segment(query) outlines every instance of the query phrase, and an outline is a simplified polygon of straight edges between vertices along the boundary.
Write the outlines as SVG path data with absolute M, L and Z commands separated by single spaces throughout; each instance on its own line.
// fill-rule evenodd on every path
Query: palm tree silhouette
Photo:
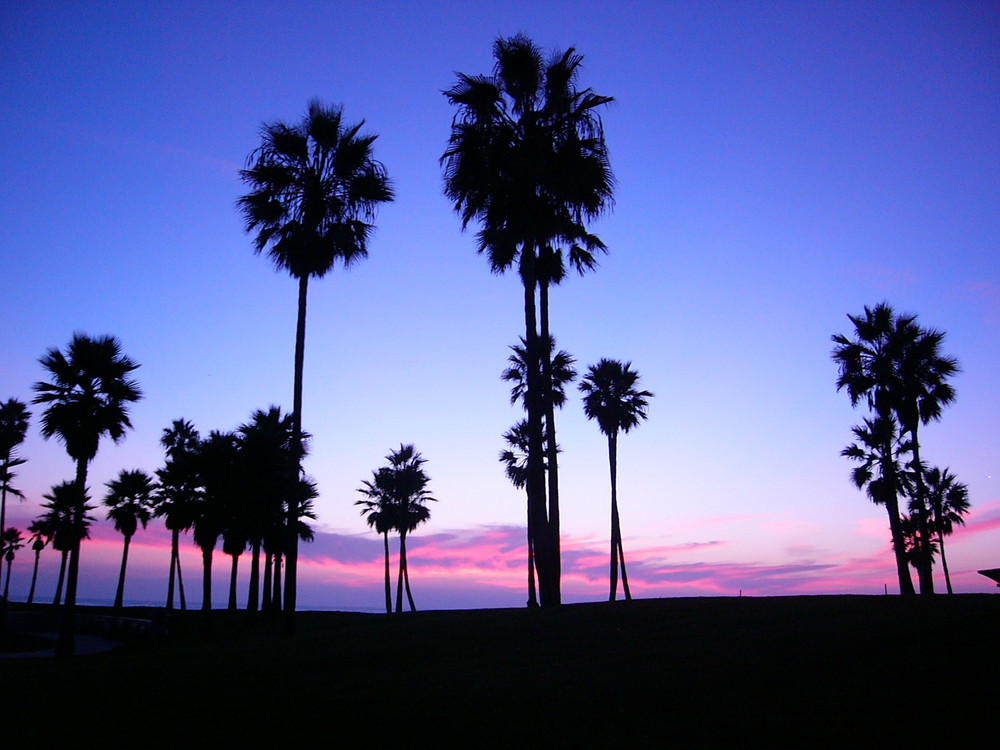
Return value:
M 372 481 L 363 480 L 363 487 L 357 490 L 369 499 L 355 503 L 362 506 L 362 513 L 370 518 L 372 513 L 385 513 L 385 523 L 391 522 L 393 528 L 399 533 L 400 541 L 399 567 L 397 580 L 396 613 L 402 612 L 402 598 L 404 586 L 411 611 L 416 611 L 410 587 L 406 554 L 406 538 L 415 528 L 429 519 L 430 512 L 425 503 L 436 500 L 427 488 L 430 479 L 422 468 L 426 461 L 413 445 L 401 445 L 399 449 L 391 452 L 386 458 L 390 464 L 374 472 Z M 369 521 L 378 530 L 379 526 Z
M 170 612 L 174 607 L 175 578 L 179 593 L 181 609 L 186 611 L 186 602 L 179 553 L 179 535 L 193 526 L 195 510 L 201 496 L 197 466 L 197 455 L 201 442 L 199 433 L 190 421 L 179 419 L 163 430 L 160 441 L 161 446 L 166 450 L 166 461 L 164 467 L 157 470 L 158 486 L 153 514 L 164 519 L 165 526 L 171 533 L 171 557 L 166 608 Z
M 88 465 L 97 453 L 100 440 L 104 435 L 119 443 L 131 426 L 128 410 L 129 405 L 143 397 L 136 382 L 129 377 L 140 366 L 123 354 L 118 339 L 108 336 L 94 338 L 75 333 L 65 352 L 52 348 L 39 360 L 52 382 L 37 382 L 34 387 L 37 394 L 33 403 L 46 405 L 41 424 L 43 438 L 56 437 L 63 443 L 69 455 L 76 463 L 76 499 L 82 510 L 87 494 L 86 482 Z M 56 646 L 56 656 L 65 658 L 74 655 L 74 618 L 79 567 L 79 540 L 70 551 L 63 620 Z
M 3 530 L 2 537 L 0 537 L 0 553 L 8 564 L 6 572 L 3 594 L 3 600 L 9 600 L 9 587 L 11 571 L 11 565 L 15 558 L 16 551 L 24 547 L 22 532 L 18 529 L 14 527 L 9 527 Z
M 291 494 L 295 492 L 299 481 L 298 462 L 292 415 L 283 415 L 279 407 L 271 406 L 267 411 L 259 410 L 253 412 L 249 421 L 238 428 L 238 443 L 245 474 L 247 489 L 241 506 L 243 525 L 251 551 L 251 566 L 247 606 L 247 610 L 251 615 L 259 609 L 260 589 L 260 555 L 266 531 L 273 526 L 283 527 L 284 508 Z M 304 436 L 301 445 L 304 449 L 308 436 Z
M 6 503 L 8 494 L 23 499 L 23 494 L 11 485 L 14 475 L 12 469 L 26 462 L 17 455 L 17 447 L 24 441 L 28 427 L 31 414 L 24 403 L 16 399 L 12 398 L 0 404 L 0 529 L 6 528 Z
M 202 491 L 194 506 L 193 523 L 193 535 L 195 543 L 202 552 L 203 569 L 202 590 L 202 612 L 211 611 L 213 553 L 220 538 L 227 526 L 232 508 L 240 492 L 238 446 L 235 434 L 213 431 L 202 441 L 197 454 L 197 461 L 199 481 Z
M 106 483 L 108 490 L 103 502 L 108 509 L 107 519 L 113 521 L 114 527 L 124 538 L 122 560 L 114 605 L 114 609 L 121 609 L 123 605 L 125 579 L 130 542 L 140 525 L 145 529 L 151 517 L 153 497 L 156 487 L 151 477 L 142 470 L 122 470 L 117 478 Z
M 361 512 L 370 527 L 383 536 L 384 550 L 384 582 L 385 604 L 387 615 L 392 613 L 391 577 L 390 564 L 389 533 L 395 528 L 394 505 L 386 499 L 391 497 L 391 469 L 384 467 L 373 473 L 372 482 L 363 480 L 365 488 L 358 490 L 366 495 L 369 499 L 356 501 L 355 504 L 361 506 Z
M 27 604 L 33 603 L 36 586 L 38 570 L 41 552 L 51 540 L 51 536 L 45 522 L 40 518 L 32 521 L 28 529 L 31 534 L 29 539 L 34 555 L 34 561 L 32 579 L 27 600 Z
M 620 525 L 617 497 L 617 438 L 619 432 L 627 433 L 647 417 L 646 412 L 648 401 L 654 394 L 648 391 L 638 390 L 639 374 L 631 368 L 630 361 L 623 364 L 617 360 L 601 359 L 597 365 L 591 365 L 578 387 L 583 394 L 584 411 L 588 419 L 597 420 L 600 430 L 608 439 L 611 486 L 611 522 L 610 601 L 615 601 L 617 592 L 618 566 L 620 561 L 623 588 L 626 600 L 631 599 L 627 576 Z
M 53 486 L 49 494 L 42 497 L 50 502 L 41 504 L 47 510 L 37 520 L 43 527 L 52 540 L 53 547 L 61 553 L 60 569 L 53 604 L 60 605 L 68 565 L 68 561 L 71 551 L 79 546 L 80 541 L 89 537 L 89 527 L 94 519 L 87 514 L 95 508 L 87 502 L 86 495 L 82 500 L 78 497 L 79 487 L 76 482 L 64 482 L 58 485 Z
M 964 516 L 968 511 L 970 506 L 967 485 L 959 482 L 948 468 L 942 469 L 935 467 L 923 473 L 927 492 L 927 500 L 933 512 L 934 526 L 938 536 L 938 545 L 948 594 L 953 593 L 949 570 L 946 562 L 944 537 L 951 534 L 955 524 L 964 524 Z
M 586 231 L 585 223 L 601 214 L 610 205 L 613 185 L 598 109 L 613 100 L 575 86 L 582 57 L 571 48 L 544 61 L 541 50 L 526 36 L 496 39 L 493 50 L 495 61 L 493 76 L 459 75 L 459 81 L 444 94 L 456 108 L 448 147 L 441 158 L 444 167 L 445 193 L 461 216 L 463 229 L 474 219 L 479 220 L 478 251 L 488 255 L 491 270 L 501 274 L 516 264 L 524 290 L 525 342 L 527 373 L 526 398 L 529 444 L 526 489 L 536 544 L 540 599 L 543 605 L 560 603 L 560 576 L 557 492 L 546 505 L 544 417 L 549 410 L 544 397 L 549 370 L 541 342 L 548 339 L 547 295 L 544 299 L 542 330 L 538 330 L 536 292 L 541 282 L 543 294 L 557 274 L 544 255 L 564 246 L 604 247 Z M 557 488 L 555 455 L 552 449 L 550 479 Z
M 902 429 L 910 435 L 913 455 L 913 468 L 915 483 L 915 493 L 911 500 L 911 509 L 919 524 L 918 535 L 929 544 L 933 533 L 931 527 L 932 509 L 928 507 L 918 432 L 920 426 L 940 419 L 942 408 L 955 400 L 955 391 L 947 380 L 959 371 L 957 360 L 939 353 L 945 333 L 922 328 L 916 324 L 916 316 L 898 316 L 907 323 L 902 329 L 906 336 L 901 347 L 898 366 L 898 385 L 893 394 L 893 407 Z M 921 593 L 933 593 L 932 555 L 920 555 L 918 570 Z
M 912 336 L 912 319 L 896 315 L 891 307 L 883 302 L 873 308 L 865 307 L 863 316 L 847 315 L 855 330 L 853 339 L 838 333 L 831 338 L 836 345 L 831 356 L 838 366 L 837 390 L 846 389 L 853 407 L 864 400 L 875 417 L 870 426 L 880 428 L 871 432 L 886 441 L 878 450 L 881 460 L 889 462 L 897 452 L 891 441 L 897 436 L 895 426 L 891 429 L 885 420 L 896 420 L 895 406 L 902 394 L 899 375 L 899 365 L 906 343 Z M 902 595 L 911 595 L 915 593 L 907 562 L 906 546 L 900 520 L 898 493 L 893 474 L 888 468 L 881 474 L 886 478 L 878 484 L 879 502 L 885 505 L 887 510 L 900 590 Z
M 384 168 L 373 156 L 374 135 L 361 135 L 362 122 L 349 126 L 342 120 L 342 109 L 310 101 L 306 115 L 299 124 L 290 126 L 280 122 L 263 126 L 260 146 L 248 157 L 247 168 L 239 173 L 251 191 L 238 200 L 247 232 L 256 232 L 254 247 L 257 253 L 265 251 L 276 266 L 298 280 L 298 296 L 293 407 L 293 425 L 296 444 L 302 441 L 302 393 L 307 294 L 309 277 L 323 278 L 340 260 L 346 268 L 365 257 L 378 205 L 393 200 L 393 191 Z M 285 607 L 290 627 L 296 603 L 297 539 L 294 529 L 298 519 L 298 510 L 290 507 L 287 528 Z

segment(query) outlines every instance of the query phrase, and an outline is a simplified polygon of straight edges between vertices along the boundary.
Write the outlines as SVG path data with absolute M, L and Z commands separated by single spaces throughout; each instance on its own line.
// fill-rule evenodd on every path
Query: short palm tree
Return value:
M 53 347 L 39 360 L 50 377 L 50 382 L 37 382 L 34 387 L 37 394 L 33 403 L 45 405 L 40 430 L 46 439 L 55 437 L 63 443 L 69 455 L 76 463 L 76 498 L 82 515 L 87 493 L 86 484 L 88 465 L 97 453 L 101 438 L 107 436 L 115 442 L 121 441 L 130 427 L 129 405 L 143 397 L 131 374 L 140 366 L 122 353 L 121 344 L 116 338 L 106 336 L 94 338 L 75 333 L 65 353 Z M 56 656 L 71 657 L 74 649 L 74 617 L 79 566 L 79 542 L 70 552 L 63 621 L 56 647 Z
M 6 528 L 6 503 L 8 494 L 23 499 L 23 494 L 11 485 L 14 475 L 12 469 L 26 462 L 17 455 L 17 448 L 25 439 L 31 415 L 25 404 L 16 399 L 12 398 L 0 404 L 0 529 Z
M 950 576 L 945 554 L 944 536 L 951 534 L 956 524 L 964 524 L 964 515 L 968 513 L 970 505 L 967 485 L 958 481 L 948 468 L 942 469 L 935 467 L 924 473 L 927 492 L 927 501 L 933 513 L 933 526 L 937 533 L 939 550 L 948 594 L 953 593 Z
M 151 517 L 153 501 L 156 485 L 151 477 L 142 470 L 122 470 L 117 478 L 106 483 L 108 490 L 103 502 L 108 509 L 106 518 L 113 522 L 115 529 L 124 536 L 123 552 L 114 605 L 115 610 L 123 607 L 124 588 L 130 542 L 140 525 L 145 529 Z
M 32 577 L 27 603 L 32 605 L 34 598 L 41 552 L 51 540 L 51 536 L 47 524 L 41 519 L 34 519 L 29 526 L 28 530 L 31 534 L 29 539 L 34 556 L 34 561 Z
M 2 535 L 0 535 L 0 552 L 7 564 L 3 595 L 4 601 L 9 600 L 9 587 L 11 571 L 11 565 L 15 558 L 16 551 L 22 549 L 24 545 L 22 533 L 20 530 L 14 527 L 9 527 L 4 529 Z
M 179 553 L 179 536 L 190 529 L 194 521 L 194 513 L 201 496 L 197 464 L 197 456 L 201 441 L 199 433 L 191 422 L 181 419 L 174 421 L 170 427 L 163 430 L 160 441 L 161 446 L 166 450 L 166 459 L 164 467 L 157 470 L 158 487 L 153 512 L 154 516 L 163 518 L 165 526 L 171 533 L 171 557 L 166 608 L 170 612 L 174 606 L 175 579 L 179 593 L 181 609 L 186 611 L 186 602 Z
M 229 522 L 232 509 L 241 493 L 240 470 L 237 440 L 235 434 L 213 431 L 202 442 L 197 455 L 199 483 L 203 490 L 194 505 L 193 522 L 193 535 L 195 543 L 202 552 L 203 568 L 202 591 L 202 611 L 209 612 L 212 607 L 212 572 L 213 554 L 218 542 Z
M 37 519 L 51 538 L 53 547 L 61 553 L 60 569 L 53 604 L 60 604 L 67 571 L 69 555 L 73 549 L 78 549 L 80 541 L 89 537 L 89 527 L 94 519 L 87 514 L 95 508 L 87 502 L 86 496 L 82 501 L 78 498 L 79 487 L 76 482 L 64 482 L 51 488 L 50 494 L 42 495 L 49 502 L 41 504 L 46 512 Z
M 526 405 L 529 429 L 528 505 L 535 529 L 542 605 L 560 603 L 558 511 L 557 494 L 546 503 L 544 416 L 549 410 L 544 399 L 549 368 L 541 342 L 549 338 L 547 296 L 537 302 L 536 289 L 545 296 L 561 265 L 554 262 L 557 247 L 603 248 L 598 239 L 587 232 L 586 223 L 611 206 L 613 183 L 599 110 L 613 99 L 576 86 L 582 57 L 572 49 L 546 58 L 529 38 L 521 35 L 495 40 L 493 76 L 461 75 L 445 95 L 456 108 L 447 149 L 443 155 L 445 193 L 462 219 L 463 228 L 476 219 L 481 228 L 477 236 L 478 252 L 488 254 L 491 270 L 500 274 L 517 265 L 524 292 L 525 338 L 527 373 Z M 550 429 L 551 475 L 555 477 L 554 429 Z M 542 327 L 538 327 L 538 305 L 542 305 Z
M 615 601 L 617 592 L 618 566 L 620 561 L 623 589 L 627 601 L 631 599 L 624 556 L 617 498 L 617 440 L 619 432 L 627 433 L 647 417 L 648 400 L 655 394 L 645 390 L 638 390 L 639 374 L 631 368 L 630 361 L 623 364 L 617 360 L 601 359 L 597 365 L 591 365 L 579 386 L 583 395 L 584 410 L 588 419 L 596 420 L 601 431 L 608 439 L 611 485 L 611 524 L 610 601 Z
M 426 461 L 412 445 L 401 445 L 399 449 L 393 451 L 386 457 L 390 464 L 374 472 L 372 481 L 363 481 L 363 487 L 357 490 L 369 499 L 355 504 L 362 505 L 362 514 L 370 516 L 372 512 L 386 513 L 387 524 L 391 519 L 392 527 L 399 533 L 400 543 L 399 571 L 397 579 L 396 612 L 402 612 L 402 598 L 404 586 L 411 612 L 416 610 L 410 587 L 406 551 L 406 536 L 416 528 L 430 518 L 427 502 L 435 501 L 427 487 L 429 478 L 422 468 Z
M 360 133 L 364 123 L 346 124 L 341 109 L 312 100 L 302 121 L 294 126 L 279 122 L 263 126 L 260 145 L 250 156 L 241 177 L 251 191 L 237 200 L 248 232 L 255 232 L 254 248 L 257 253 L 265 251 L 276 266 L 298 280 L 298 299 L 293 398 L 293 423 L 296 442 L 302 441 L 302 392 L 308 279 L 324 277 L 339 260 L 346 268 L 365 257 L 378 206 L 393 199 L 393 191 L 385 169 L 373 156 L 374 135 Z M 297 536 L 289 530 L 286 558 L 285 606 L 291 623 L 296 601 Z M 288 529 L 293 529 L 298 519 L 297 509 L 290 507 Z
M 395 528 L 394 507 L 388 500 L 391 496 L 391 470 L 386 466 L 373 473 L 372 481 L 363 480 L 364 487 L 358 491 L 364 493 L 368 499 L 356 501 L 355 504 L 361 506 L 361 512 L 370 527 L 383 536 L 384 552 L 384 583 L 385 605 L 387 614 L 392 614 L 391 575 L 390 564 L 389 533 Z

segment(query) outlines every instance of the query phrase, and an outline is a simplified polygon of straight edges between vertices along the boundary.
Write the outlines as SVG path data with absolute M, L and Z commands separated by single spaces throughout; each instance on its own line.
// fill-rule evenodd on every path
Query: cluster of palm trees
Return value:
M 108 518 L 125 539 L 114 607 L 122 607 L 130 541 L 140 527 L 145 528 L 153 516 L 161 517 L 173 534 L 167 607 L 173 609 L 175 580 L 185 607 L 178 549 L 179 534 L 190 529 L 204 556 L 203 609 L 211 609 L 211 555 L 221 537 L 224 551 L 233 557 L 229 604 L 235 610 L 238 557 L 249 547 L 253 554 L 247 609 L 252 613 L 259 609 L 281 609 L 279 569 L 287 550 L 287 522 L 294 515 L 294 538 L 311 540 L 313 533 L 304 519 L 313 518 L 312 501 L 316 496 L 315 483 L 299 471 L 308 438 L 295 428 L 293 417 L 273 408 L 255 411 L 248 422 L 233 432 L 213 432 L 203 440 L 190 422 L 178 420 L 164 431 L 161 441 L 167 456 L 155 479 L 141 469 L 125 470 L 108 483 L 103 503 Z M 50 379 L 35 384 L 35 404 L 44 405 L 40 426 L 43 437 L 59 439 L 76 465 L 75 478 L 55 485 L 45 497 L 44 511 L 29 527 L 36 562 L 28 601 L 34 599 L 39 554 L 49 542 L 62 556 L 54 603 L 63 602 L 63 617 L 56 649 L 59 657 L 73 654 L 74 617 L 81 545 L 93 520 L 87 485 L 87 471 L 103 436 L 120 442 L 130 427 L 129 406 L 141 398 L 141 391 L 131 375 L 139 365 L 123 354 L 119 340 L 109 336 L 95 337 L 75 333 L 65 351 L 50 349 L 40 360 Z M 24 462 L 16 453 L 26 434 L 30 414 L 23 403 L 12 399 L 0 405 L 0 469 L 3 478 L 0 516 L 5 515 L 7 495 L 22 495 L 12 484 L 13 468 Z M 11 528 L 0 553 L 9 566 L 21 544 L 21 532 Z M 260 552 L 265 554 L 264 596 L 260 597 Z
M 919 326 L 915 315 L 898 314 L 884 301 L 872 308 L 865 307 L 863 316 L 848 316 L 854 327 L 853 339 L 838 333 L 832 337 L 836 345 L 831 355 L 839 368 L 837 390 L 846 389 L 854 406 L 864 402 L 872 415 L 852 429 L 856 440 L 841 453 L 857 463 L 850 476 L 859 489 L 865 489 L 871 501 L 886 507 L 901 594 L 915 594 L 909 567 L 917 571 L 920 593 L 934 593 L 933 568 L 935 555 L 940 555 L 948 593 L 953 592 L 944 549 L 944 539 L 969 509 L 968 490 L 948 469 L 928 468 L 920 454 L 919 427 L 940 419 L 943 408 L 953 401 L 956 393 L 948 380 L 959 371 L 957 360 L 940 353 L 945 333 Z M 907 513 L 900 512 L 900 499 L 908 499 Z
M 368 524 L 384 537 L 384 580 L 386 613 L 392 613 L 389 535 L 393 530 L 399 534 L 399 553 L 395 612 L 402 612 L 404 587 L 411 612 L 416 610 L 410 585 L 406 551 L 406 536 L 431 517 L 427 503 L 435 501 L 428 488 L 429 478 L 423 468 L 426 461 L 413 445 L 401 445 L 399 449 L 392 451 L 386 458 L 388 464 L 374 471 L 371 480 L 363 480 L 363 486 L 357 490 L 366 498 L 356 502 Z
M 523 485 L 527 495 L 530 567 L 537 571 L 540 604 L 546 606 L 560 603 L 560 513 L 555 412 L 559 387 L 549 322 L 549 288 L 565 279 L 567 263 L 581 274 L 595 267 L 595 254 L 606 249 L 602 241 L 587 230 L 587 223 L 611 207 L 613 182 L 599 111 L 613 99 L 576 86 L 583 57 L 572 48 L 546 56 L 529 38 L 519 35 L 495 40 L 493 51 L 495 61 L 493 75 L 461 75 L 445 95 L 456 108 L 448 146 L 441 159 L 445 175 L 445 193 L 461 216 L 463 229 L 475 220 L 479 223 L 478 251 L 487 255 L 491 270 L 500 274 L 516 266 L 523 286 L 525 330 L 520 354 L 523 366 L 523 400 L 527 418 L 519 431 L 524 440 L 525 458 Z

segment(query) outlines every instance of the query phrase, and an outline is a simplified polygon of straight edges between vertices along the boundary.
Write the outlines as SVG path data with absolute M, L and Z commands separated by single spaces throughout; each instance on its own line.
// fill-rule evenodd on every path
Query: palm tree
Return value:
M 128 406 L 142 397 L 137 383 L 129 376 L 140 366 L 122 353 L 120 341 L 110 336 L 94 338 L 81 334 L 74 334 L 65 354 L 58 349 L 52 348 L 39 360 L 51 378 L 51 382 L 37 382 L 34 387 L 37 393 L 33 403 L 47 405 L 42 417 L 41 431 L 44 438 L 57 437 L 65 446 L 68 454 L 76 463 L 77 501 L 82 508 L 86 501 L 86 481 L 88 464 L 96 455 L 101 437 L 107 436 L 119 443 L 131 427 Z M 63 621 L 56 647 L 56 656 L 68 657 L 73 655 L 74 618 L 79 562 L 79 541 L 70 552 Z
M 610 573 L 611 577 L 609 601 L 615 601 L 617 592 L 618 566 L 620 561 L 623 588 L 626 600 L 631 600 L 624 556 L 617 499 L 617 438 L 619 432 L 627 433 L 647 417 L 646 411 L 648 400 L 655 394 L 644 390 L 638 390 L 639 374 L 631 368 L 630 361 L 623 364 L 616 360 L 602 359 L 590 368 L 578 387 L 583 394 L 584 411 L 588 419 L 597 419 L 600 430 L 608 439 L 611 486 L 611 552 Z
M 933 511 L 934 528 L 937 532 L 939 550 L 948 594 L 953 593 L 945 552 L 944 536 L 951 534 L 955 524 L 964 524 L 964 516 L 968 511 L 970 506 L 967 485 L 960 483 L 947 467 L 943 471 L 935 466 L 924 474 L 929 505 Z
M 298 280 L 298 306 L 294 368 L 293 425 L 295 443 L 302 442 L 302 393 L 307 293 L 309 277 L 323 278 L 340 260 L 346 268 L 365 257 L 378 206 L 393 199 L 393 191 L 385 169 L 373 156 L 374 135 L 360 134 L 364 121 L 351 125 L 344 123 L 341 109 L 310 101 L 306 115 L 300 123 L 292 126 L 279 122 L 263 126 L 260 145 L 250 156 L 241 177 L 251 190 L 237 201 L 248 232 L 256 232 L 254 247 L 257 253 L 265 251 L 276 266 Z M 296 600 L 297 540 L 294 529 L 299 513 L 293 506 L 289 510 L 285 604 L 291 626 Z
M 549 527 L 558 539 L 559 522 L 558 509 L 558 469 L 557 456 L 560 451 L 555 441 L 554 408 L 563 406 L 566 400 L 565 385 L 573 380 L 577 374 L 573 366 L 575 361 L 569 353 L 560 349 L 553 357 L 551 353 L 555 346 L 555 341 L 547 335 L 544 339 L 545 355 L 543 359 L 544 378 L 543 399 L 545 406 L 543 432 L 545 448 L 544 465 L 550 502 Z M 511 405 L 520 401 L 527 408 L 528 361 L 526 343 L 523 337 L 520 345 L 511 346 L 512 353 L 508 359 L 509 366 L 501 375 L 502 379 L 511 383 Z M 515 428 L 503 436 L 510 446 L 520 449 L 526 461 L 519 470 L 518 483 L 511 474 L 511 465 L 505 452 L 501 452 L 501 461 L 507 464 L 507 475 L 519 489 L 524 488 L 527 482 L 527 458 L 530 452 L 530 435 L 527 421 L 523 420 Z M 528 517 L 529 594 L 528 607 L 537 606 L 534 587 L 535 580 L 534 529 L 533 520 L 529 512 Z M 561 576 L 561 565 L 557 555 L 555 565 Z M 510 438 L 515 438 L 516 442 L 512 443 Z
M 108 509 L 106 518 L 113 521 L 115 529 L 124 536 L 122 560 L 114 605 L 114 609 L 121 609 L 123 605 L 125 579 L 130 542 L 140 525 L 145 529 L 151 517 L 153 500 L 156 485 L 150 476 L 141 470 L 122 470 L 117 478 L 106 483 L 108 490 L 103 502 Z
M 499 461 L 504 464 L 506 476 L 517 489 L 524 489 L 527 481 L 527 456 L 529 443 L 527 421 L 521 420 L 502 435 L 507 447 L 499 452 Z M 528 592 L 527 607 L 532 608 L 538 606 L 536 591 L 535 562 L 532 521 L 530 513 L 527 520 Z
M 846 389 L 854 407 L 864 400 L 874 415 L 873 427 L 878 422 L 880 429 L 876 432 L 883 440 L 890 441 L 895 435 L 895 430 L 890 430 L 884 420 L 897 420 L 894 408 L 902 393 L 899 376 L 899 363 L 906 344 L 912 337 L 913 317 L 897 316 L 889 304 L 881 303 L 872 308 L 865 307 L 863 316 L 847 316 L 854 326 L 855 334 L 853 340 L 839 333 L 831 337 L 836 345 L 831 355 L 839 369 L 837 390 Z M 906 546 L 900 520 L 900 513 L 897 489 L 890 472 L 885 471 L 886 479 L 881 485 L 879 502 L 885 504 L 887 510 L 900 590 L 902 595 L 911 595 L 915 593 L 907 562 Z M 891 442 L 886 442 L 878 450 L 884 461 L 888 461 L 896 452 Z
M 260 554 L 266 531 L 276 525 L 280 526 L 284 506 L 295 491 L 299 480 L 298 459 L 292 415 L 282 413 L 279 407 L 271 406 L 267 411 L 256 410 L 249 421 L 238 428 L 238 443 L 242 462 L 247 478 L 247 491 L 242 504 L 242 523 L 252 554 L 247 610 L 251 615 L 258 610 L 260 594 Z M 299 445 L 305 451 L 307 434 Z
M 373 473 L 372 481 L 363 480 L 364 488 L 357 490 L 370 499 L 356 501 L 355 504 L 362 506 L 361 512 L 370 527 L 383 536 L 384 550 L 384 583 L 385 603 L 387 615 L 392 613 L 391 579 L 389 541 L 389 533 L 395 528 L 394 505 L 387 499 L 391 497 L 391 469 L 384 467 Z
M 51 538 L 53 547 L 61 553 L 60 569 L 53 604 L 60 605 L 70 554 L 74 548 L 78 548 L 80 541 L 89 537 L 89 527 L 94 519 L 87 514 L 95 508 L 87 502 L 86 495 L 81 502 L 78 496 L 79 487 L 77 482 L 64 482 L 58 485 L 53 486 L 49 494 L 43 496 L 48 502 L 41 505 L 47 511 L 37 519 Z
M 181 609 L 186 611 L 186 602 L 179 555 L 179 534 L 190 529 L 194 521 L 194 513 L 201 496 L 197 466 L 197 455 L 201 442 L 199 433 L 190 421 L 179 419 L 163 430 L 159 444 L 166 449 L 166 461 L 164 467 L 157 470 L 158 486 L 153 515 L 164 519 L 165 526 L 171 533 L 171 557 L 166 608 L 170 612 L 174 606 L 175 577 L 179 593 Z
M 31 415 L 25 404 L 16 399 L 12 398 L 0 403 L 0 529 L 6 528 L 6 503 L 8 493 L 22 499 L 24 494 L 10 485 L 15 475 L 11 469 L 22 464 L 26 461 L 18 456 L 16 449 L 24 441 Z
M 51 535 L 47 525 L 43 519 L 39 518 L 32 521 L 28 529 L 31 535 L 29 539 L 34 555 L 34 561 L 32 579 L 28 597 L 27 604 L 33 604 L 40 558 L 40 553 L 51 540 Z
M 227 527 L 232 508 L 240 492 L 237 438 L 234 434 L 212 431 L 201 444 L 197 456 L 199 482 L 203 491 L 195 504 L 193 516 L 194 541 L 201 551 L 203 561 L 202 612 L 211 611 L 212 570 L 213 554 L 219 538 Z
M 22 532 L 18 529 L 14 527 L 8 527 L 3 530 L 2 537 L 0 537 L 0 553 L 8 565 L 6 573 L 3 596 L 4 601 L 9 600 L 9 585 L 10 581 L 11 565 L 15 557 L 16 551 L 24 547 Z
M 492 271 L 501 274 L 517 264 L 524 291 L 525 341 L 527 372 L 526 402 L 529 439 L 527 496 L 536 536 L 541 604 L 559 604 L 559 574 L 558 497 L 550 497 L 546 506 L 543 419 L 548 410 L 544 397 L 549 370 L 541 342 L 549 339 L 546 296 L 540 333 L 537 324 L 536 288 L 547 294 L 548 283 L 558 275 L 544 255 L 562 246 L 603 247 L 584 225 L 611 205 L 613 183 L 598 109 L 613 100 L 575 86 L 582 57 L 571 48 L 544 61 L 542 52 L 525 35 L 497 39 L 493 48 L 495 63 L 493 76 L 459 75 L 459 81 L 444 94 L 457 107 L 447 148 L 441 159 L 445 173 L 445 193 L 461 216 L 463 229 L 474 219 L 479 220 L 478 251 L 487 254 Z
M 929 542 L 932 536 L 931 523 L 931 509 L 927 507 L 927 493 L 923 472 L 918 434 L 919 426 L 940 419 L 942 408 L 955 400 L 955 391 L 947 379 L 959 372 L 957 360 L 941 355 L 940 350 L 945 333 L 934 330 L 923 329 L 916 324 L 916 316 L 899 316 L 910 321 L 904 329 L 906 336 L 899 355 L 898 372 L 898 384 L 893 393 L 893 407 L 902 429 L 908 433 L 911 439 L 916 492 L 910 504 L 917 507 L 914 516 L 920 524 L 919 536 Z M 933 593 L 932 554 L 919 557 L 918 571 L 921 593 Z
M 400 445 L 399 449 L 393 451 L 386 457 L 390 464 L 374 472 L 372 481 L 363 481 L 363 487 L 357 490 L 370 500 L 355 503 L 363 506 L 362 512 L 370 517 L 372 512 L 385 513 L 386 523 L 390 522 L 400 536 L 400 552 L 397 582 L 396 613 L 402 612 L 402 597 L 404 586 L 411 612 L 416 610 L 410 587 L 406 554 L 406 538 L 417 526 L 429 520 L 430 512 L 425 503 L 435 501 L 427 487 L 429 479 L 422 467 L 426 461 L 413 445 Z

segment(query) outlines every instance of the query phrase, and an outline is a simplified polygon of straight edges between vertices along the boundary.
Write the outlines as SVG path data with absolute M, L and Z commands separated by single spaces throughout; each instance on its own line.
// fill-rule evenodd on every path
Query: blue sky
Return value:
M 518 418 L 498 377 L 523 327 L 518 279 L 492 276 L 441 191 L 440 165 L 453 112 L 442 94 L 459 72 L 487 73 L 495 37 L 523 32 L 546 49 L 574 46 L 585 56 L 582 84 L 616 98 L 603 117 L 617 185 L 615 210 L 593 227 L 611 250 L 594 274 L 569 280 L 552 294 L 552 331 L 583 367 L 605 356 L 631 361 L 654 394 L 647 421 L 620 443 L 620 490 L 625 546 L 644 595 L 873 591 L 894 580 L 884 514 L 848 483 L 849 463 L 838 455 L 862 417 L 836 389 L 830 335 L 851 330 L 846 315 L 883 300 L 946 333 L 945 351 L 961 362 L 957 402 L 924 431 L 924 457 L 968 482 L 974 511 L 950 551 L 950 565 L 964 590 L 991 590 L 975 569 L 995 566 L 1000 503 L 997 374 L 1000 369 L 1000 5 L 994 2 L 906 3 L 291 3 L 272 8 L 164 2 L 152 9 L 131 3 L 6 4 L 0 12 L 0 66 L 7 137 L 0 141 L 1 398 L 30 400 L 45 349 L 66 344 L 74 331 L 115 335 L 142 367 L 136 374 L 147 396 L 132 412 L 135 429 L 121 445 L 103 444 L 90 475 L 93 495 L 122 468 L 157 468 L 159 434 L 174 418 L 190 418 L 202 431 L 236 428 L 256 408 L 291 403 L 295 284 L 253 253 L 233 203 L 244 190 L 237 176 L 264 122 L 297 120 L 312 96 L 344 106 L 348 120 L 364 119 L 399 196 L 381 211 L 367 261 L 310 286 L 303 425 L 316 437 L 307 467 L 320 486 L 315 600 L 333 607 L 379 597 L 377 540 L 357 514 L 355 489 L 399 442 L 415 443 L 427 458 L 437 502 L 431 522 L 414 536 L 415 593 L 420 604 L 420 572 L 433 604 L 518 603 L 524 591 L 490 587 L 443 550 L 463 548 L 483 571 L 504 555 L 479 545 L 485 531 L 507 530 L 512 545 L 524 520 L 524 498 L 508 484 L 496 459 L 502 432 Z M 566 549 L 603 555 L 608 531 L 607 445 L 574 398 L 559 418 Z M 28 522 L 50 486 L 73 475 L 61 445 L 42 441 L 33 426 L 18 481 L 29 501 L 12 509 L 11 522 Z M 578 598 L 599 598 L 606 570 L 583 563 L 564 584 Z M 99 593 L 104 559 L 97 540 L 82 561 Z M 166 574 L 152 551 L 150 579 Z

